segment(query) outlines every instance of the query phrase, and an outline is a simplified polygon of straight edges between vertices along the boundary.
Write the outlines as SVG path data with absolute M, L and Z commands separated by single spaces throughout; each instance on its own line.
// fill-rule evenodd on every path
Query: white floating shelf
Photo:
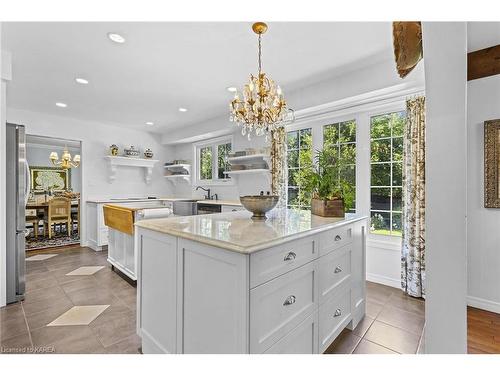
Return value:
M 168 180 L 175 184 L 179 181 L 183 181 L 189 182 L 190 180 L 190 175 L 183 175 L 179 174 L 177 175 L 165 175 L 164 177 Z
M 263 160 L 267 162 L 269 165 L 270 155 L 268 154 L 263 154 L 262 153 L 258 154 L 246 155 L 242 156 L 228 157 L 228 162 L 231 164 L 245 164 L 249 163 L 253 161 L 259 161 Z
M 225 174 L 230 175 L 235 175 L 254 174 L 269 174 L 271 170 L 267 169 L 246 169 L 244 170 L 228 171 L 224 171 Z
M 164 165 L 164 168 L 167 169 L 179 169 L 177 168 L 186 169 L 190 169 L 191 165 L 189 164 L 174 164 L 170 165 Z
M 148 185 L 151 181 L 152 175 L 152 171 L 154 166 L 159 160 L 140 158 L 127 157 L 119 156 L 105 156 L 109 163 L 109 171 L 110 169 L 109 178 L 111 184 L 116 178 L 116 172 L 118 166 L 129 167 L 136 167 L 145 169 L 145 180 Z

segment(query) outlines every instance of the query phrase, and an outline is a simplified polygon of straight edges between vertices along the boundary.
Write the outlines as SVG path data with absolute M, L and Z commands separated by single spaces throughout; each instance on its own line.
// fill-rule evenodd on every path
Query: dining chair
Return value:
M 37 210 L 33 209 L 28 209 L 30 210 L 26 210 L 25 215 L 26 215 L 25 219 L 26 223 L 27 224 L 31 223 L 33 227 L 34 237 L 38 239 L 38 224 L 40 219 L 37 215 Z
M 77 202 L 77 206 L 76 208 L 74 207 L 71 208 L 71 226 L 72 230 L 75 223 L 76 221 L 77 227 L 77 232 L 79 236 L 80 234 L 80 199 L 78 199 Z
M 48 236 L 50 240 L 52 237 L 52 225 L 54 225 L 54 233 L 55 231 L 55 225 L 58 224 L 61 226 L 62 224 L 66 224 L 67 231 L 68 235 L 71 235 L 71 200 L 67 198 L 63 197 L 55 197 L 48 202 L 48 208 L 44 217 L 44 236 L 48 229 Z

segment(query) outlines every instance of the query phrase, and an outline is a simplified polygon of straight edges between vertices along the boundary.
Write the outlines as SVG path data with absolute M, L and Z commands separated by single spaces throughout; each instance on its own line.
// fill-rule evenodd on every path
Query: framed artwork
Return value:
M 70 175 L 70 169 L 64 169 L 56 167 L 49 167 L 33 166 L 30 167 L 31 181 L 31 190 L 36 193 L 37 192 L 42 192 L 51 189 L 55 192 L 65 191 L 71 188 Z
M 500 119 L 496 120 L 485 121 L 484 126 L 484 206 L 487 208 L 500 208 Z

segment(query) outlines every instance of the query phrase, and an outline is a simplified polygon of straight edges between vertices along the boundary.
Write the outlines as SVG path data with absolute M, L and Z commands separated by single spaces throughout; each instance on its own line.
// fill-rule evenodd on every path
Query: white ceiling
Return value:
M 468 38 L 468 52 L 476 51 L 482 49 L 494 46 L 500 44 L 500 22 L 468 22 L 467 32 Z
M 226 91 L 227 86 L 241 86 L 257 68 L 257 37 L 251 30 L 251 23 L 48 23 L 3 23 L 2 48 L 12 52 L 13 64 L 13 80 L 8 84 L 7 106 L 88 120 L 112 123 L 162 133 L 176 127 L 193 125 L 226 113 L 231 94 Z M 263 37 L 263 68 L 286 92 L 358 66 L 369 64 L 392 55 L 391 23 L 366 22 L 295 23 L 269 23 L 269 30 Z M 126 43 L 121 45 L 110 42 L 106 33 L 115 31 L 126 37 Z M 84 77 L 90 81 L 90 85 L 75 84 L 74 77 Z M 67 102 L 68 108 L 55 107 L 55 102 Z M 155 127 L 145 127 L 145 121 L 154 121 Z M 187 107 L 189 112 L 179 113 L 178 107 Z

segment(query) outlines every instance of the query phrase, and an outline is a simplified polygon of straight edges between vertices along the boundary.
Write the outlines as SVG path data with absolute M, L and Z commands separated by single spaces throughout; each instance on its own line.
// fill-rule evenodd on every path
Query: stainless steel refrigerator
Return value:
M 30 181 L 29 169 L 26 158 L 26 144 L 25 127 L 21 125 L 7 124 L 6 133 L 6 180 L 7 184 L 6 195 L 6 210 L 7 225 L 6 229 L 7 241 L 6 263 L 7 279 L 7 303 L 12 303 L 24 299 L 25 289 L 25 238 L 26 232 L 25 209 L 30 189 Z

